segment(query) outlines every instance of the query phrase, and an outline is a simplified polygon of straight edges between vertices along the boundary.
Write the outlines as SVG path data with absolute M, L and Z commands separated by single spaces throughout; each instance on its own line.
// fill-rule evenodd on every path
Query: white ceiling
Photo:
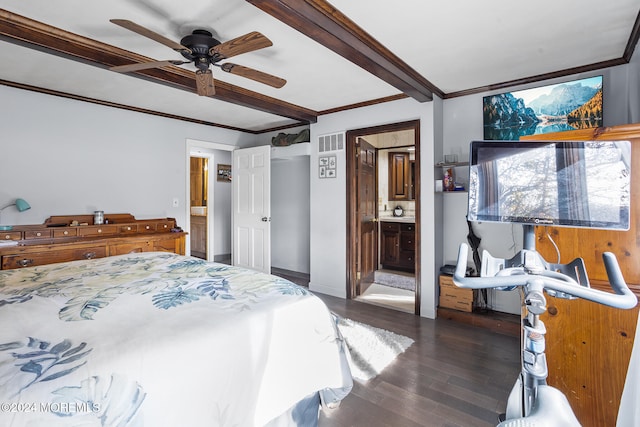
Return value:
M 458 0 L 404 0 L 391 3 L 381 0 L 332 0 L 330 3 L 445 94 L 450 94 L 622 58 L 632 33 L 640 8 L 640 0 L 540 0 L 535 2 Z M 46 1 L 0 0 L 0 8 L 61 29 L 158 60 L 181 59 L 180 55 L 165 46 L 110 23 L 111 18 L 128 19 L 178 42 L 194 28 L 208 29 L 220 40 L 225 41 L 255 30 L 272 40 L 274 46 L 234 57 L 233 62 L 285 78 L 288 84 L 278 89 L 213 69 L 216 79 L 318 112 L 396 95 L 401 91 L 243 0 L 114 0 L 106 1 L 66 0 Z M 33 86 L 251 131 L 298 124 L 295 120 L 195 94 L 18 45 L 0 38 L 0 80 Z

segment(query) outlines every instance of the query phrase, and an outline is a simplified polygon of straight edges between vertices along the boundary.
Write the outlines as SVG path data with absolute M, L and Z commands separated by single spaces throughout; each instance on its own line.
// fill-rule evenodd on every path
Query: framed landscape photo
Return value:
M 483 97 L 483 116 L 484 140 L 518 140 L 521 136 L 599 127 L 603 126 L 603 75 L 593 77 L 518 91 L 502 93 Z

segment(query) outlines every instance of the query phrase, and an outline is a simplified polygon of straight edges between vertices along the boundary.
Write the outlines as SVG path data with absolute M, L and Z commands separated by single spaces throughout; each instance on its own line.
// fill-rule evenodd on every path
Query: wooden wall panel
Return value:
M 616 421 L 637 325 L 638 307 L 631 310 L 614 309 L 583 300 L 566 300 L 548 297 L 548 312 L 541 317 L 547 327 L 547 356 L 549 367 L 548 383 L 564 392 L 583 427 L 615 426 Z M 640 123 L 620 126 L 589 129 L 523 137 L 522 140 L 629 140 L 632 144 L 631 209 L 631 223 L 629 231 L 615 231 L 552 227 L 536 227 L 536 248 L 549 262 L 556 262 L 557 253 L 546 233 L 551 235 L 560 250 L 562 263 L 567 263 L 578 257 L 583 257 L 593 287 L 610 291 L 601 253 L 608 251 L 616 255 L 625 279 L 636 294 L 640 295 Z

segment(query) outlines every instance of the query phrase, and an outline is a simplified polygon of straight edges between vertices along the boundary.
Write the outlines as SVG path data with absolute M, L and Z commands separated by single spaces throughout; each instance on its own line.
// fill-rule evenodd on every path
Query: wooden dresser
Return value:
M 547 358 L 549 366 L 548 382 L 566 395 L 578 419 L 584 427 L 615 426 L 617 415 L 635 335 L 638 316 L 638 307 L 630 310 L 619 310 L 580 299 L 570 300 L 547 297 L 548 312 L 541 317 L 547 328 Z M 583 257 L 592 287 L 611 292 L 601 254 L 606 251 L 615 253 L 626 281 L 635 294 L 640 297 L 640 123 L 612 127 L 581 130 L 530 136 L 522 140 L 630 140 L 632 148 L 630 229 L 626 231 L 616 231 L 552 227 L 536 227 L 536 248 L 545 259 L 555 262 L 557 254 L 547 234 L 551 235 L 559 249 L 562 263 L 567 263 L 578 257 Z
M 171 252 L 184 255 L 186 233 L 176 229 L 176 221 L 172 218 L 137 220 L 130 214 L 105 214 L 105 224 L 93 225 L 93 215 L 52 216 L 40 225 L 18 225 L 7 231 L 0 231 L 0 241 L 12 241 L 18 244 L 0 247 L 0 269 L 6 270 L 75 260 L 99 258 L 127 253 L 155 251 Z

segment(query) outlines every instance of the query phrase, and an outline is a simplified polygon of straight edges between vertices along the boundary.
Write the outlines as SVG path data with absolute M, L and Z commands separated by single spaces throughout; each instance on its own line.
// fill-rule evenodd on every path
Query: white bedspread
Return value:
M 306 290 L 283 279 L 247 270 L 167 253 L 140 253 L 86 261 L 79 261 L 0 272 L 0 426 L 32 426 L 262 426 L 311 393 L 325 391 L 325 398 L 338 400 L 348 393 L 352 384 L 342 341 L 330 312 L 322 302 Z

